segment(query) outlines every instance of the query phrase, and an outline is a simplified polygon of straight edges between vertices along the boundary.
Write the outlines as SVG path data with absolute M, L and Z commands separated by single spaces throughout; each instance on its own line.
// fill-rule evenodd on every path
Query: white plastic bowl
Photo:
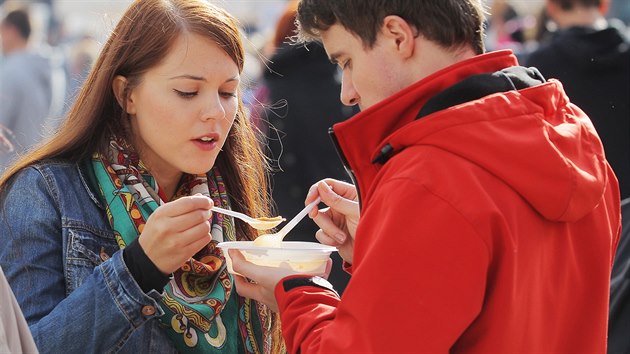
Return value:
M 316 275 L 320 275 L 324 273 L 326 268 L 326 264 L 332 252 L 337 251 L 335 247 L 329 246 L 314 242 L 283 241 L 280 248 L 272 247 L 262 247 L 254 245 L 252 241 L 233 241 L 219 243 L 217 247 L 221 248 L 226 259 L 229 272 L 236 274 L 232 267 L 232 261 L 228 252 L 229 249 L 238 249 L 248 261 L 257 265 L 290 269 L 298 273 L 306 273 Z

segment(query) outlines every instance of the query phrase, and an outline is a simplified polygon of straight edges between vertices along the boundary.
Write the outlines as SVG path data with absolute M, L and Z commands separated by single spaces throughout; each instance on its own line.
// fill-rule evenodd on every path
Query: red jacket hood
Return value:
M 533 208 L 549 220 L 562 221 L 576 221 L 591 211 L 601 199 L 607 182 L 606 163 L 601 143 L 588 117 L 578 108 L 570 103 L 559 82 L 554 80 L 529 88 L 493 94 L 434 113 L 420 119 L 415 119 L 423 105 L 437 93 L 472 75 L 493 72 L 519 64 L 510 51 L 500 51 L 477 56 L 437 72 L 349 119 L 333 126 L 334 134 L 351 170 L 358 176 L 356 182 L 362 195 L 372 188 L 371 184 L 382 165 L 372 162 L 386 144 L 393 146 L 393 155 L 411 146 L 426 145 L 449 151 L 493 173 L 529 202 Z

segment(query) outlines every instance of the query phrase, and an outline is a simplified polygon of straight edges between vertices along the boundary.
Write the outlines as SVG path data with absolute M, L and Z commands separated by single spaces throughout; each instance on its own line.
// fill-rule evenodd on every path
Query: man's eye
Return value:
M 192 98 L 197 95 L 198 92 L 189 92 L 181 91 L 174 89 L 174 90 L 180 97 L 185 98 Z

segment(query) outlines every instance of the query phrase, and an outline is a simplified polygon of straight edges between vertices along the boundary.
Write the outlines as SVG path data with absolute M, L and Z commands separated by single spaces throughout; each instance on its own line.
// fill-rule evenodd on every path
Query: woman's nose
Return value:
M 201 116 L 204 121 L 212 119 L 224 119 L 226 115 L 224 107 L 218 94 L 213 97 L 208 98 L 202 112 Z

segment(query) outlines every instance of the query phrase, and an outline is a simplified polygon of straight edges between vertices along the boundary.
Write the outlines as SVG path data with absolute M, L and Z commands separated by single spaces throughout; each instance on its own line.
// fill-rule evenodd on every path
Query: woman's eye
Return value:
M 237 94 L 234 92 L 221 92 L 220 94 L 224 97 L 237 97 Z
M 185 98 L 192 98 L 197 95 L 198 92 L 194 91 L 195 92 L 189 92 L 181 91 L 174 89 L 174 90 L 180 97 Z

